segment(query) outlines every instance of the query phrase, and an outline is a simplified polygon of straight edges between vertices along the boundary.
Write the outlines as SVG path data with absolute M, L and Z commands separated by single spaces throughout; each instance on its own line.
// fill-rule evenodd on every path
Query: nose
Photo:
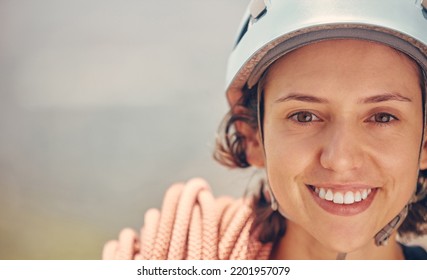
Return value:
M 357 169 L 361 167 L 363 160 L 363 149 L 357 129 L 350 127 L 344 123 L 342 124 L 338 124 L 330 128 L 326 133 L 323 142 L 320 158 L 320 162 L 324 169 L 325 168 L 337 172 L 343 172 Z

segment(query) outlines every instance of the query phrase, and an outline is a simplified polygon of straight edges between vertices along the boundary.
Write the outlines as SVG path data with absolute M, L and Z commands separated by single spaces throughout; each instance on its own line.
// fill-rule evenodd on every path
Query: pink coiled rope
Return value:
M 223 260 L 232 259 L 246 260 L 251 259 L 269 259 L 272 243 L 262 244 L 257 238 L 257 231 L 250 232 L 254 218 L 251 206 L 251 198 L 242 198 L 235 200 L 229 197 L 214 198 L 207 183 L 203 179 L 195 178 L 184 184 L 175 184 L 168 189 L 165 195 L 161 212 L 155 208 L 147 211 L 144 217 L 144 225 L 139 235 L 133 230 L 128 228 L 121 231 L 118 239 L 107 242 L 104 246 L 102 259 L 120 259 L 129 260 L 133 259 L 152 260 L 212 260 L 219 259 Z

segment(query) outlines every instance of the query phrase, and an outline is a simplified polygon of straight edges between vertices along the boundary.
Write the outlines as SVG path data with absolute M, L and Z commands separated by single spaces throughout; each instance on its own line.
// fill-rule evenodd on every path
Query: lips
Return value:
M 377 188 L 366 186 L 362 186 L 358 185 L 357 187 L 348 186 L 342 187 L 334 187 L 307 185 L 307 186 L 315 201 L 322 209 L 332 214 L 343 216 L 356 215 L 368 209 L 372 202 L 377 192 Z

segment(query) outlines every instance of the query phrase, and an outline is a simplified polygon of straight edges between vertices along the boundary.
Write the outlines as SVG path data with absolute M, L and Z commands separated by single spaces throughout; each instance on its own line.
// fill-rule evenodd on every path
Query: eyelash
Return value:
M 313 122 L 322 122 L 322 120 L 316 115 L 308 111 L 300 111 L 290 115 L 288 118 L 289 119 L 300 125 L 312 125 Z M 369 123 L 373 123 L 378 126 L 386 126 L 391 125 L 391 121 L 392 122 L 400 120 L 395 116 L 391 114 L 384 112 L 380 112 L 374 114 L 368 118 L 365 122 Z M 311 119 L 307 121 L 302 121 L 298 120 L 298 117 L 303 115 L 301 114 L 306 114 L 306 116 L 310 116 Z M 389 120 L 385 121 L 376 121 L 376 117 L 385 117 Z M 315 118 L 315 120 L 312 119 Z

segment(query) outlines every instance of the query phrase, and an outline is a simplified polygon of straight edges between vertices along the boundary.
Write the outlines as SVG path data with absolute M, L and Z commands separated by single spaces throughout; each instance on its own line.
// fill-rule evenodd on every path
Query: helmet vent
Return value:
M 252 18 L 256 19 L 260 17 L 262 13 L 266 10 L 267 6 L 266 1 L 262 0 L 252 0 L 249 6 L 249 10 Z
M 270 4 L 270 0 L 252 0 L 249 5 L 249 12 L 250 12 L 249 16 L 246 21 L 241 30 L 234 46 L 235 47 L 237 46 L 246 33 L 251 27 L 254 24 L 267 13 L 267 8 Z
M 427 18 L 427 0 L 421 0 L 421 6 L 423 15 L 426 20 Z
M 265 15 L 267 11 L 267 7 L 269 4 L 269 0 L 252 0 L 250 4 L 249 5 L 250 18 L 249 27 L 255 23 L 257 21 L 263 16 Z

